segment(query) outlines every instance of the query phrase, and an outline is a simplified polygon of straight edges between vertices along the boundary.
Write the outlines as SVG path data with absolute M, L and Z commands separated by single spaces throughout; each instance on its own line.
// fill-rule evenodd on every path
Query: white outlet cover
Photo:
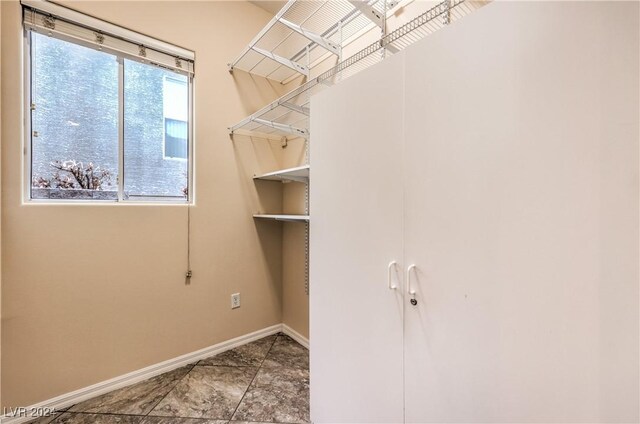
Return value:
M 231 307 L 232 309 L 239 308 L 240 306 L 240 293 L 235 293 L 231 295 Z

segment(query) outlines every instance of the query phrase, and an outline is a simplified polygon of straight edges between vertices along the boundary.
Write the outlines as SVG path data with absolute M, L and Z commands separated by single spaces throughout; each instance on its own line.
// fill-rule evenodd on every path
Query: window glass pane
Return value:
M 118 147 L 118 64 L 115 56 L 36 33 L 31 32 L 32 101 L 36 107 L 32 112 L 32 132 L 31 158 L 32 198 L 79 199 L 117 199 Z
M 165 117 L 165 157 L 187 159 L 188 131 L 187 122 L 171 119 Z
M 188 164 L 188 90 L 187 77 L 158 67 L 124 59 L 124 95 L 125 101 L 124 134 L 124 185 L 126 198 L 145 197 L 171 197 L 184 198 L 187 192 Z

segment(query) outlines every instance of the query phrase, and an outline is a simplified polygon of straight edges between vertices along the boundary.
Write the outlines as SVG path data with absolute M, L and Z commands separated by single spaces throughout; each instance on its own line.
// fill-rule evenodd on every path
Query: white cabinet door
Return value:
M 417 272 L 411 275 L 418 305 L 405 304 L 405 330 L 406 422 L 637 422 L 638 414 L 638 4 L 619 2 L 495 2 L 406 51 L 405 265 L 415 264 Z
M 402 321 L 403 309 L 401 279 L 392 268 L 391 290 L 387 282 L 388 264 L 394 260 L 402 267 L 402 121 L 403 89 L 401 56 L 397 56 L 353 78 L 326 90 L 312 99 L 311 136 L 311 160 L 310 325 L 311 418 L 314 423 L 343 422 L 403 422 L 402 350 L 403 346 Z

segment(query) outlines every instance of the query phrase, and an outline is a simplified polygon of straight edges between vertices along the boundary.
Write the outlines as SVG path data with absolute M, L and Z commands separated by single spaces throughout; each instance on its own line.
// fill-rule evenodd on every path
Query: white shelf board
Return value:
M 310 165 L 304 165 L 298 167 L 280 170 L 254 176 L 254 179 L 262 180 L 277 181 L 291 181 L 304 182 L 308 181 L 310 172 Z
M 266 219 L 279 221 L 300 222 L 309 222 L 309 215 L 273 214 L 253 214 L 254 218 L 262 219 Z

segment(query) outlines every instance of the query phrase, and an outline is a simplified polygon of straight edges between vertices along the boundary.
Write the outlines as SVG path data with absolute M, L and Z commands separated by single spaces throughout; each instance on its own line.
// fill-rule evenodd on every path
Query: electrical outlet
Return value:
M 231 307 L 232 309 L 239 308 L 240 306 L 240 293 L 236 293 L 231 295 Z

